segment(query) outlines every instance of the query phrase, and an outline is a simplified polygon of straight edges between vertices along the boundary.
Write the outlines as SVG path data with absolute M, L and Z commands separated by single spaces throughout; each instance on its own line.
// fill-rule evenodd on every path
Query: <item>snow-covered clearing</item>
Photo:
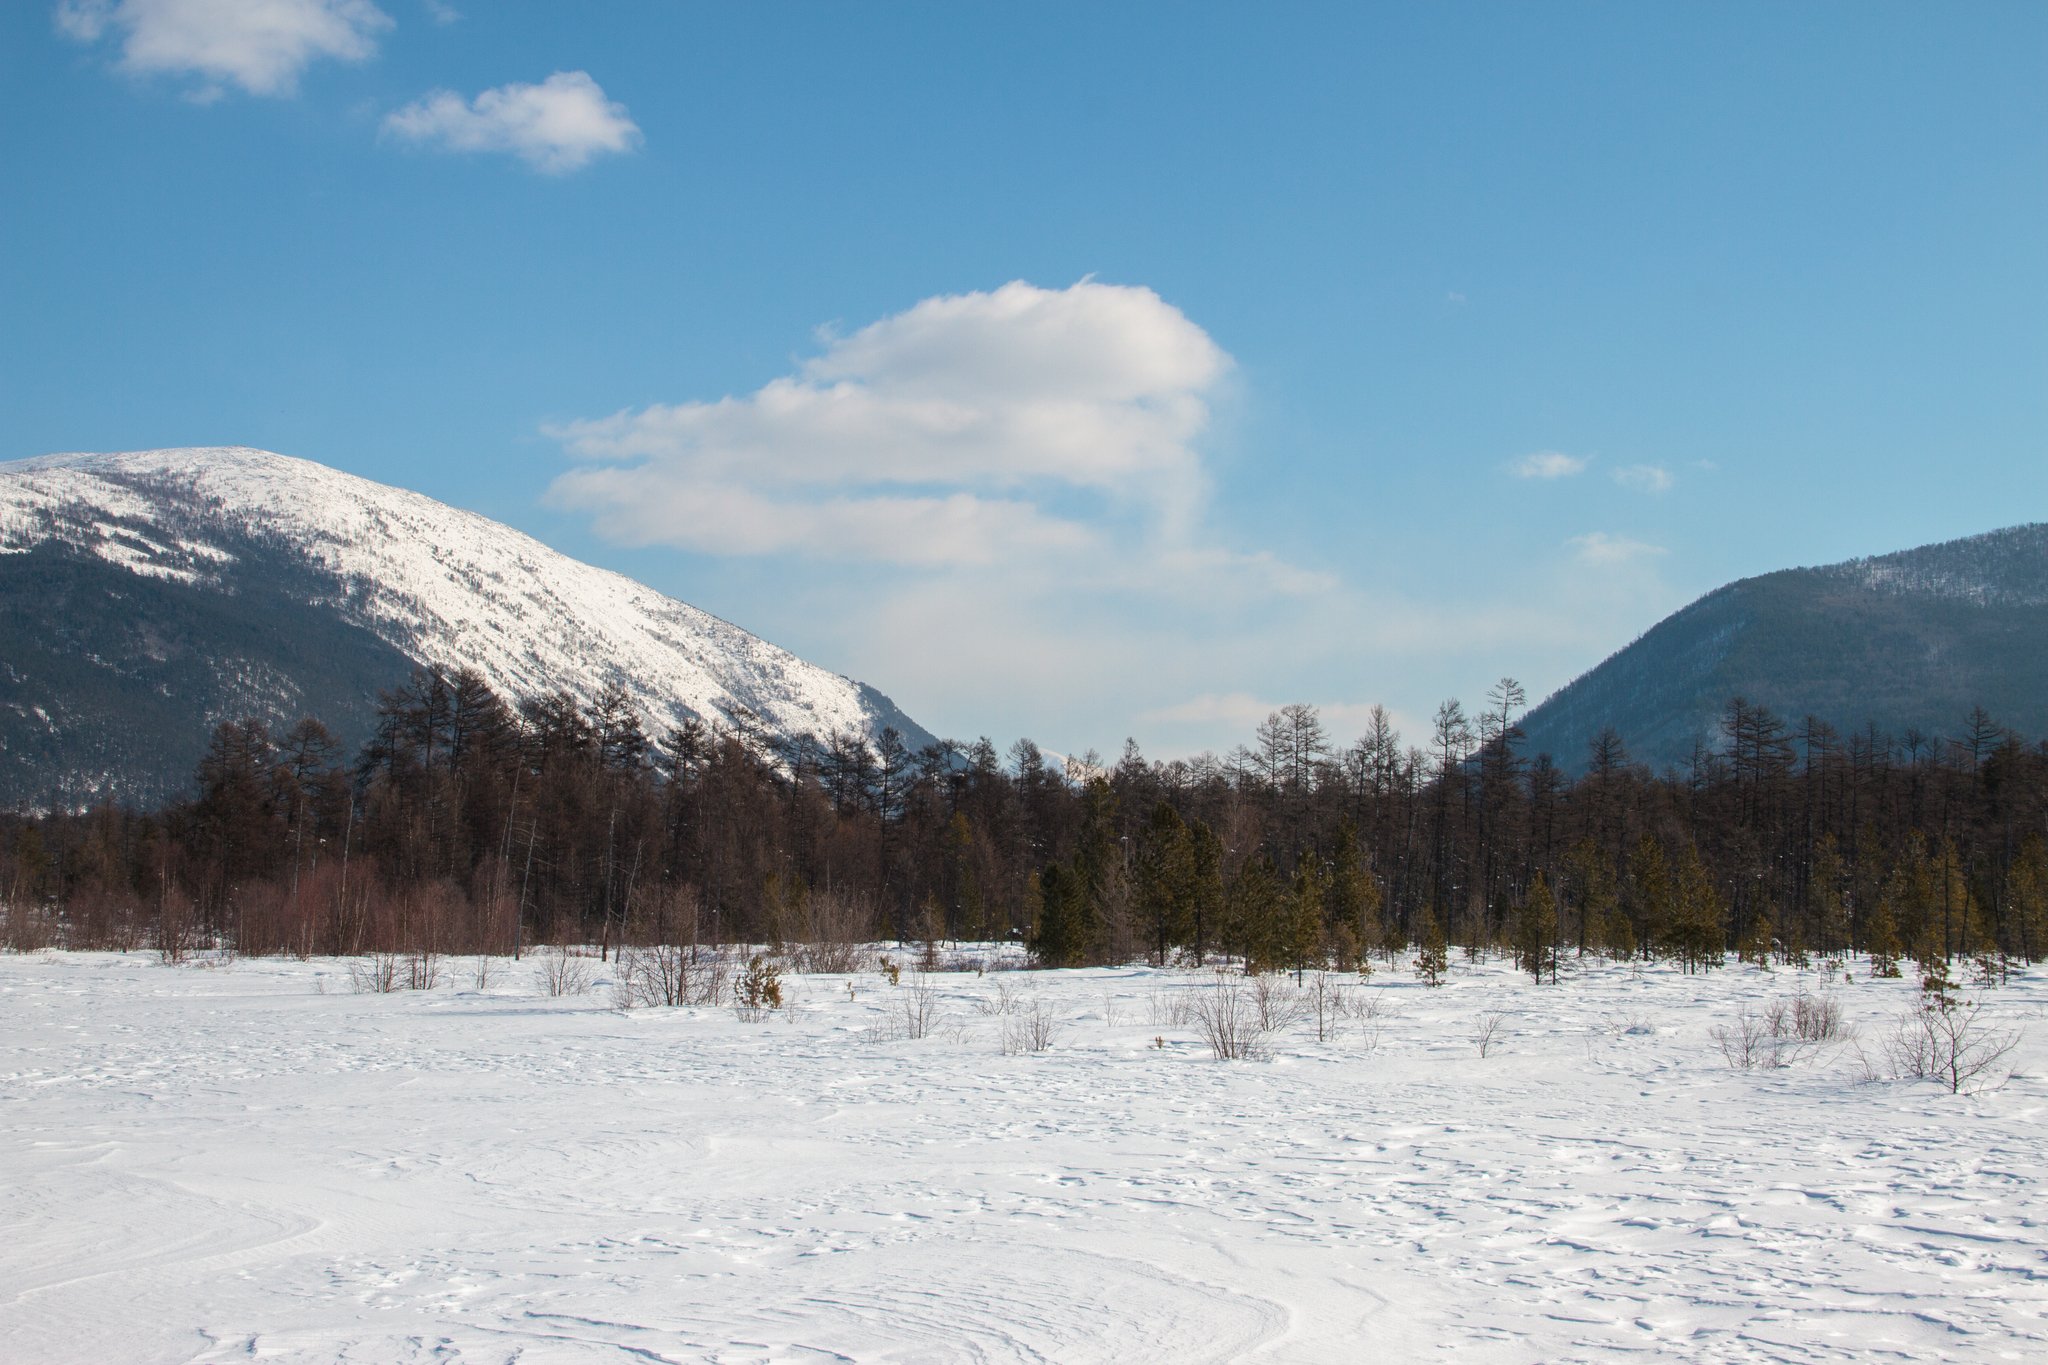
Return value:
M 2010 1084 L 1972 1097 L 1913 1082 L 1859 1083 L 1854 1053 L 1832 1048 L 1784 1070 L 1731 1070 L 1709 1035 L 1743 1004 L 1818 986 L 1818 973 L 1594 968 L 1539 988 L 1504 964 L 1455 964 L 1449 985 L 1430 991 L 1402 971 L 1375 975 L 1383 1016 L 1317 1043 L 1312 1019 L 1291 1026 L 1267 1062 L 1214 1063 L 1195 1028 L 1172 1025 L 1171 993 L 1210 989 L 1208 975 L 1132 969 L 933 975 L 954 1028 L 918 1041 L 873 1042 L 870 1026 L 910 988 L 867 976 L 792 979 L 796 1006 L 750 1024 L 721 1009 L 611 1010 L 606 993 L 548 999 L 529 958 L 485 991 L 463 983 L 426 992 L 349 995 L 344 963 L 261 960 L 171 968 L 145 955 L 63 954 L 0 960 L 0 1119 L 5 1133 L 0 1355 L 11 1362 L 88 1361 L 1055 1361 L 2041 1360 L 2048 1357 L 2048 1204 L 2043 1201 L 2047 969 L 1980 994 L 2006 1025 L 2027 1030 Z M 1912 982 L 1866 980 L 1833 988 L 1868 1049 L 1918 994 Z M 1059 1023 L 1051 1051 L 1004 1054 L 1003 1017 L 980 1012 L 1002 985 Z M 1478 1017 L 1505 1015 L 1486 1058 L 1472 1042 Z

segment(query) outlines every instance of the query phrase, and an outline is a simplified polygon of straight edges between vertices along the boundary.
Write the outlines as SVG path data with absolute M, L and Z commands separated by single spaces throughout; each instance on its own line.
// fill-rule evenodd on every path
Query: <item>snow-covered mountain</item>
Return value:
M 369 676 L 403 660 L 474 668 L 508 699 L 559 688 L 587 700 L 614 682 L 631 694 L 651 735 L 691 717 L 719 723 L 744 706 L 769 733 L 787 737 L 896 728 L 914 748 L 932 738 L 871 687 L 813 665 L 745 631 L 613 572 L 586 565 L 488 518 L 304 460 L 246 448 L 202 448 L 53 456 L 0 465 L 0 573 L 12 567 L 6 601 L 14 634 L 0 630 L 0 666 L 21 696 L 6 699 L 17 722 L 56 731 L 82 718 L 71 694 L 34 685 L 42 651 L 63 655 L 66 677 L 98 666 L 136 695 L 151 667 L 190 655 L 185 690 L 193 691 L 199 663 L 211 668 L 210 721 L 251 706 L 284 718 L 329 687 L 338 668 L 361 693 Z M 142 690 L 159 700 L 178 690 L 168 678 Z M 273 656 L 279 648 L 306 656 L 297 665 Z

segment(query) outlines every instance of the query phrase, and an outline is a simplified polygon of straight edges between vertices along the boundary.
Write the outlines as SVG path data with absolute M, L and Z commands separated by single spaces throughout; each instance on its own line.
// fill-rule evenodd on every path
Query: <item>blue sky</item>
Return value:
M 241 443 L 306 457 L 487 513 L 880 687 L 936 732 L 1112 752 L 1128 734 L 1155 755 L 1228 747 L 1273 705 L 1315 702 L 1343 736 L 1379 701 L 1414 729 L 1443 696 L 1475 700 L 1503 673 L 1543 696 L 1696 595 L 1741 575 L 1886 551 L 2048 516 L 2048 9 L 2036 6 L 432 5 L 405 0 L 121 0 L 0 10 L 5 197 L 0 209 L 0 455 Z

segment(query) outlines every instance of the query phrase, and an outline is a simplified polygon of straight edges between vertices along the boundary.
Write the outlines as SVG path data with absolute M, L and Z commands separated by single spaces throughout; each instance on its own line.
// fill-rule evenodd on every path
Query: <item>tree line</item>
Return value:
M 210 738 L 189 798 L 146 812 L 120 807 L 0 815 L 0 891 L 12 947 L 226 947 L 247 953 L 512 952 L 540 942 L 701 944 L 1024 939 L 1042 964 L 1241 959 L 1251 968 L 1360 967 L 1416 947 L 1423 971 L 1440 971 L 1450 949 L 1511 952 L 1542 980 L 1575 955 L 1664 958 L 1704 971 L 1733 951 L 1756 961 L 1867 952 L 1875 970 L 1962 957 L 2038 960 L 2048 949 L 2048 751 L 1975 710 L 1951 737 L 1840 730 L 1814 716 L 1795 722 L 1736 697 L 1684 766 L 1653 773 L 1608 729 L 1571 768 L 1523 748 L 1521 687 L 1505 678 L 1476 710 L 1445 701 L 1420 744 L 1406 744 L 1380 707 L 1354 744 L 1333 743 L 1315 707 L 1283 706 L 1228 754 L 1150 762 L 1128 741 L 1119 759 L 1053 759 L 1032 743 L 939 742 L 912 753 L 895 732 L 776 738 L 743 709 L 648 736 L 621 688 L 584 703 L 563 691 L 508 702 L 469 671 L 425 668 L 379 699 L 374 736 L 351 755 L 312 717 L 277 735 L 255 719 L 220 724 Z

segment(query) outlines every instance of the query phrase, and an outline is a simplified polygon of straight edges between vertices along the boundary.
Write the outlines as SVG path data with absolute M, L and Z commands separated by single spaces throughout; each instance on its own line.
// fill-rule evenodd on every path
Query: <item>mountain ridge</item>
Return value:
M 2038 683 L 2048 671 L 2048 523 L 2026 523 L 1981 534 L 1827 565 L 1786 569 L 1725 584 L 1673 613 L 1532 709 L 1521 723 L 1531 752 L 1547 752 L 1569 769 L 1580 767 L 1587 742 L 1611 724 L 1635 757 L 1659 766 L 1689 762 L 1696 743 L 1720 749 L 1719 719 L 1730 697 L 1741 695 L 1796 723 L 1810 714 L 1845 731 L 1873 724 L 1890 733 L 1955 733 L 1972 707 L 1982 705 L 2001 722 L 2037 737 L 2048 732 L 2048 700 Z
M 122 626 L 120 609 L 104 601 L 127 581 L 98 574 L 84 560 L 160 586 L 150 599 L 163 610 L 220 626 L 206 595 L 266 601 L 272 634 L 245 620 L 243 655 L 211 660 L 214 669 L 279 669 L 293 632 L 315 631 L 318 654 L 348 656 L 354 671 L 336 687 L 298 676 L 261 689 L 257 712 L 288 723 L 291 696 L 333 692 L 343 738 L 353 743 L 363 671 L 377 668 L 375 640 L 392 653 L 385 661 L 473 668 L 508 699 L 561 688 L 587 702 L 609 684 L 624 688 L 651 735 L 691 718 L 719 722 L 743 706 L 770 735 L 787 738 L 895 728 L 914 749 L 933 738 L 875 688 L 813 665 L 734 625 L 609 570 L 577 562 L 515 529 L 427 497 L 307 461 L 241 446 L 50 456 L 0 465 L 0 565 L 12 611 L 0 705 L 0 799 L 41 799 L 37 786 L 66 785 L 50 715 L 66 700 L 33 680 L 57 658 L 111 675 L 152 672 L 162 696 L 176 674 L 189 695 L 200 675 Z M 101 650 L 75 640 L 71 616 L 36 608 L 36 574 L 63 580 Z M 203 734 L 241 694 L 228 687 L 220 696 L 186 696 Z M 157 773 L 122 793 L 141 800 L 183 786 L 184 774 Z M 76 776 L 97 791 L 125 785 L 102 766 Z

